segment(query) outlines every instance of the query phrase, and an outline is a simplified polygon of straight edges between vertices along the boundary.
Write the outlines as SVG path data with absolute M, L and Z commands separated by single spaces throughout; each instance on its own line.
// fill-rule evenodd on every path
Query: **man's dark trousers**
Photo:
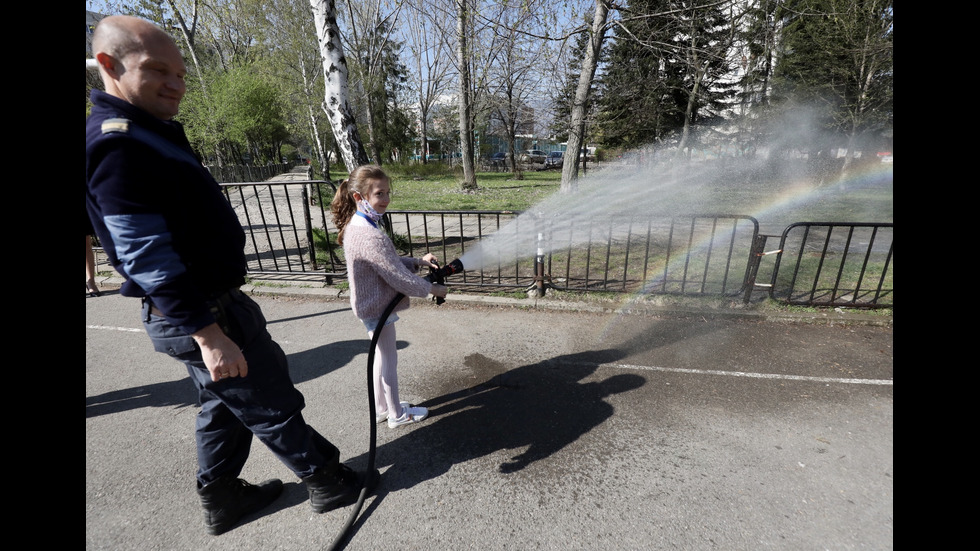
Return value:
M 168 323 L 164 317 L 152 313 L 150 301 L 144 301 L 142 320 L 156 350 L 167 354 L 184 363 L 198 391 L 201 408 L 196 421 L 196 435 L 199 466 L 197 479 L 204 486 L 223 476 L 238 477 L 248 457 L 253 433 L 300 478 L 311 475 L 317 467 L 331 473 L 339 464 L 339 449 L 308 425 L 300 413 L 306 402 L 289 377 L 286 355 L 266 330 L 266 321 L 257 303 L 237 288 L 216 297 L 211 303 L 212 311 L 225 332 L 241 348 L 248 366 L 247 377 L 228 377 L 214 383 L 202 359 L 201 351 L 192 337 Z

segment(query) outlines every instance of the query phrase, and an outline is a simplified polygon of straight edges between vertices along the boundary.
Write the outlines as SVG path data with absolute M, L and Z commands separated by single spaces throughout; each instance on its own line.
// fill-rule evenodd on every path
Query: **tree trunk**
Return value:
M 463 191 L 470 191 L 478 189 L 476 181 L 473 156 L 472 103 L 470 97 L 470 80 L 468 42 L 467 35 L 469 30 L 467 23 L 469 16 L 467 8 L 465 4 L 466 0 L 456 0 L 457 16 L 457 35 L 458 40 L 457 53 L 460 75 L 459 117 L 460 145 L 463 169 L 463 180 L 461 184 Z
M 367 104 L 366 115 L 366 124 L 368 131 L 368 146 L 369 154 L 375 164 L 381 167 L 382 161 L 377 145 L 376 139 L 375 124 L 376 124 L 373 110 L 374 108 L 370 94 L 365 94 L 365 100 Z
M 515 143 L 516 129 L 515 117 L 513 116 L 506 122 L 508 145 L 508 155 L 505 156 L 505 161 L 509 166 L 513 180 L 524 180 L 523 171 L 519 170 L 517 159 L 517 155 Z
M 313 179 L 312 168 L 312 158 L 315 153 L 321 167 L 322 179 L 329 180 L 329 167 L 327 154 L 318 131 L 318 117 L 314 109 L 312 101 L 306 102 L 308 123 L 310 132 L 310 141 L 312 145 L 309 174 L 311 179 Z M 300 72 L 303 82 L 303 88 L 304 92 L 307 96 L 312 97 L 312 88 L 305 67 L 304 59 L 301 56 L 298 61 L 301 68 Z
M 571 191 L 578 176 L 578 156 L 584 142 L 585 115 L 592 83 L 596 70 L 600 51 L 604 37 L 609 9 L 608 0 L 597 0 L 595 13 L 588 43 L 586 47 L 578 84 L 575 94 L 571 111 L 571 119 L 565 160 L 563 164 L 560 191 L 564 192 Z
M 856 127 L 853 123 L 848 133 L 848 138 L 846 146 L 846 152 L 840 174 L 845 177 L 849 172 L 853 163 L 853 158 L 856 145 L 856 137 L 857 131 Z
M 329 119 L 336 143 L 347 170 L 351 171 L 369 161 L 357 129 L 355 113 L 348 100 L 348 68 L 340 39 L 339 29 L 336 22 L 336 0 L 310 0 L 324 70 L 325 92 L 324 108 Z
M 421 137 L 420 146 L 421 160 L 422 164 L 427 164 L 429 151 L 428 139 L 427 137 L 428 133 L 427 112 L 423 110 L 420 115 L 420 121 Z
M 685 108 L 684 119 L 682 130 L 682 136 L 678 145 L 675 157 L 681 157 L 688 146 L 691 124 L 695 104 L 700 88 L 701 79 L 704 73 L 701 68 L 695 65 L 694 78 L 694 83 Z M 695 64 L 697 61 L 695 53 Z
M 319 161 L 324 180 L 328 172 L 327 155 L 323 146 L 323 144 L 317 130 L 317 121 L 311 105 L 308 109 L 309 124 L 311 141 L 312 142 L 314 151 Z

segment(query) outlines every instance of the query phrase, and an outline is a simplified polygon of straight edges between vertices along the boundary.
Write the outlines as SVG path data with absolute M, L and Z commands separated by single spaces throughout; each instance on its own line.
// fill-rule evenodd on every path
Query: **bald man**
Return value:
M 196 418 L 197 488 L 203 506 L 207 532 L 218 535 L 234 527 L 242 517 L 267 506 L 282 492 L 282 482 L 275 478 L 254 486 L 238 477 L 248 457 L 253 434 L 307 485 L 314 512 L 321 513 L 356 502 L 365 479 L 339 461 L 340 450 L 306 423 L 301 413 L 306 401 L 290 379 L 285 354 L 266 329 L 266 321 L 258 305 L 238 289 L 245 282 L 244 230 L 218 185 L 192 149 L 179 122 L 173 121 L 184 95 L 186 68 L 180 51 L 169 35 L 144 19 L 112 15 L 99 22 L 93 37 L 93 53 L 106 91 L 92 90 L 92 109 L 86 127 L 87 210 L 113 268 L 125 278 L 120 294 L 142 299 L 142 321 L 155 349 L 184 363 L 198 391 L 201 408 Z M 372 486 L 379 476 L 376 469 L 365 481 Z

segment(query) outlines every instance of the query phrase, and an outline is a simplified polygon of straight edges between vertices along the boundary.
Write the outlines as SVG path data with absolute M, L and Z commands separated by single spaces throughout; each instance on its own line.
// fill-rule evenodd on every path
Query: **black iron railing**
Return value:
M 465 291 L 484 292 L 521 289 L 543 293 L 549 288 L 569 291 L 716 296 L 739 296 L 747 304 L 760 290 L 775 300 L 790 304 L 879 308 L 892 306 L 892 224 L 846 223 L 799 223 L 789 226 L 781 236 L 760 235 L 758 222 L 750 216 L 727 214 L 676 215 L 668 218 L 594 219 L 573 225 L 521 215 L 518 211 L 393 211 L 386 213 L 383 226 L 402 254 L 421 256 L 431 251 L 446 262 L 480 253 L 478 264 L 450 277 L 447 283 Z M 221 184 L 249 236 L 246 251 L 250 274 L 322 274 L 327 284 L 346 277 L 342 248 L 336 245 L 336 230 L 331 221 L 328 204 L 336 189 L 335 183 L 319 180 L 283 182 L 242 182 Z M 777 236 L 780 242 L 774 251 L 765 249 Z
M 778 251 L 768 285 L 770 297 L 784 303 L 800 305 L 861 307 L 893 307 L 893 223 L 800 222 L 789 225 L 780 236 Z

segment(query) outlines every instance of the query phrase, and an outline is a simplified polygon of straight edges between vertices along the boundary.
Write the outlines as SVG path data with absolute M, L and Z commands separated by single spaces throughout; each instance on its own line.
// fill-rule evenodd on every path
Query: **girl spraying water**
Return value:
M 368 336 L 373 339 L 375 331 L 381 331 L 376 347 L 373 369 L 374 397 L 378 423 L 386 419 L 390 428 L 421 421 L 427 417 L 429 410 L 399 400 L 396 338 L 394 322 L 398 320 L 397 312 L 407 309 L 410 304 L 409 297 L 446 296 L 447 288 L 443 285 L 433 283 L 413 272 L 423 265 L 436 267 L 437 257 L 429 253 L 420 258 L 399 256 L 391 240 L 378 225 L 390 202 L 391 191 L 390 180 L 379 166 L 365 165 L 357 168 L 340 185 L 331 204 L 333 221 L 338 230 L 338 243 L 343 246 L 350 288 L 350 298 L 353 312 L 364 324 L 368 331 Z M 406 296 L 394 309 L 383 327 L 377 327 L 386 308 L 399 293 Z

